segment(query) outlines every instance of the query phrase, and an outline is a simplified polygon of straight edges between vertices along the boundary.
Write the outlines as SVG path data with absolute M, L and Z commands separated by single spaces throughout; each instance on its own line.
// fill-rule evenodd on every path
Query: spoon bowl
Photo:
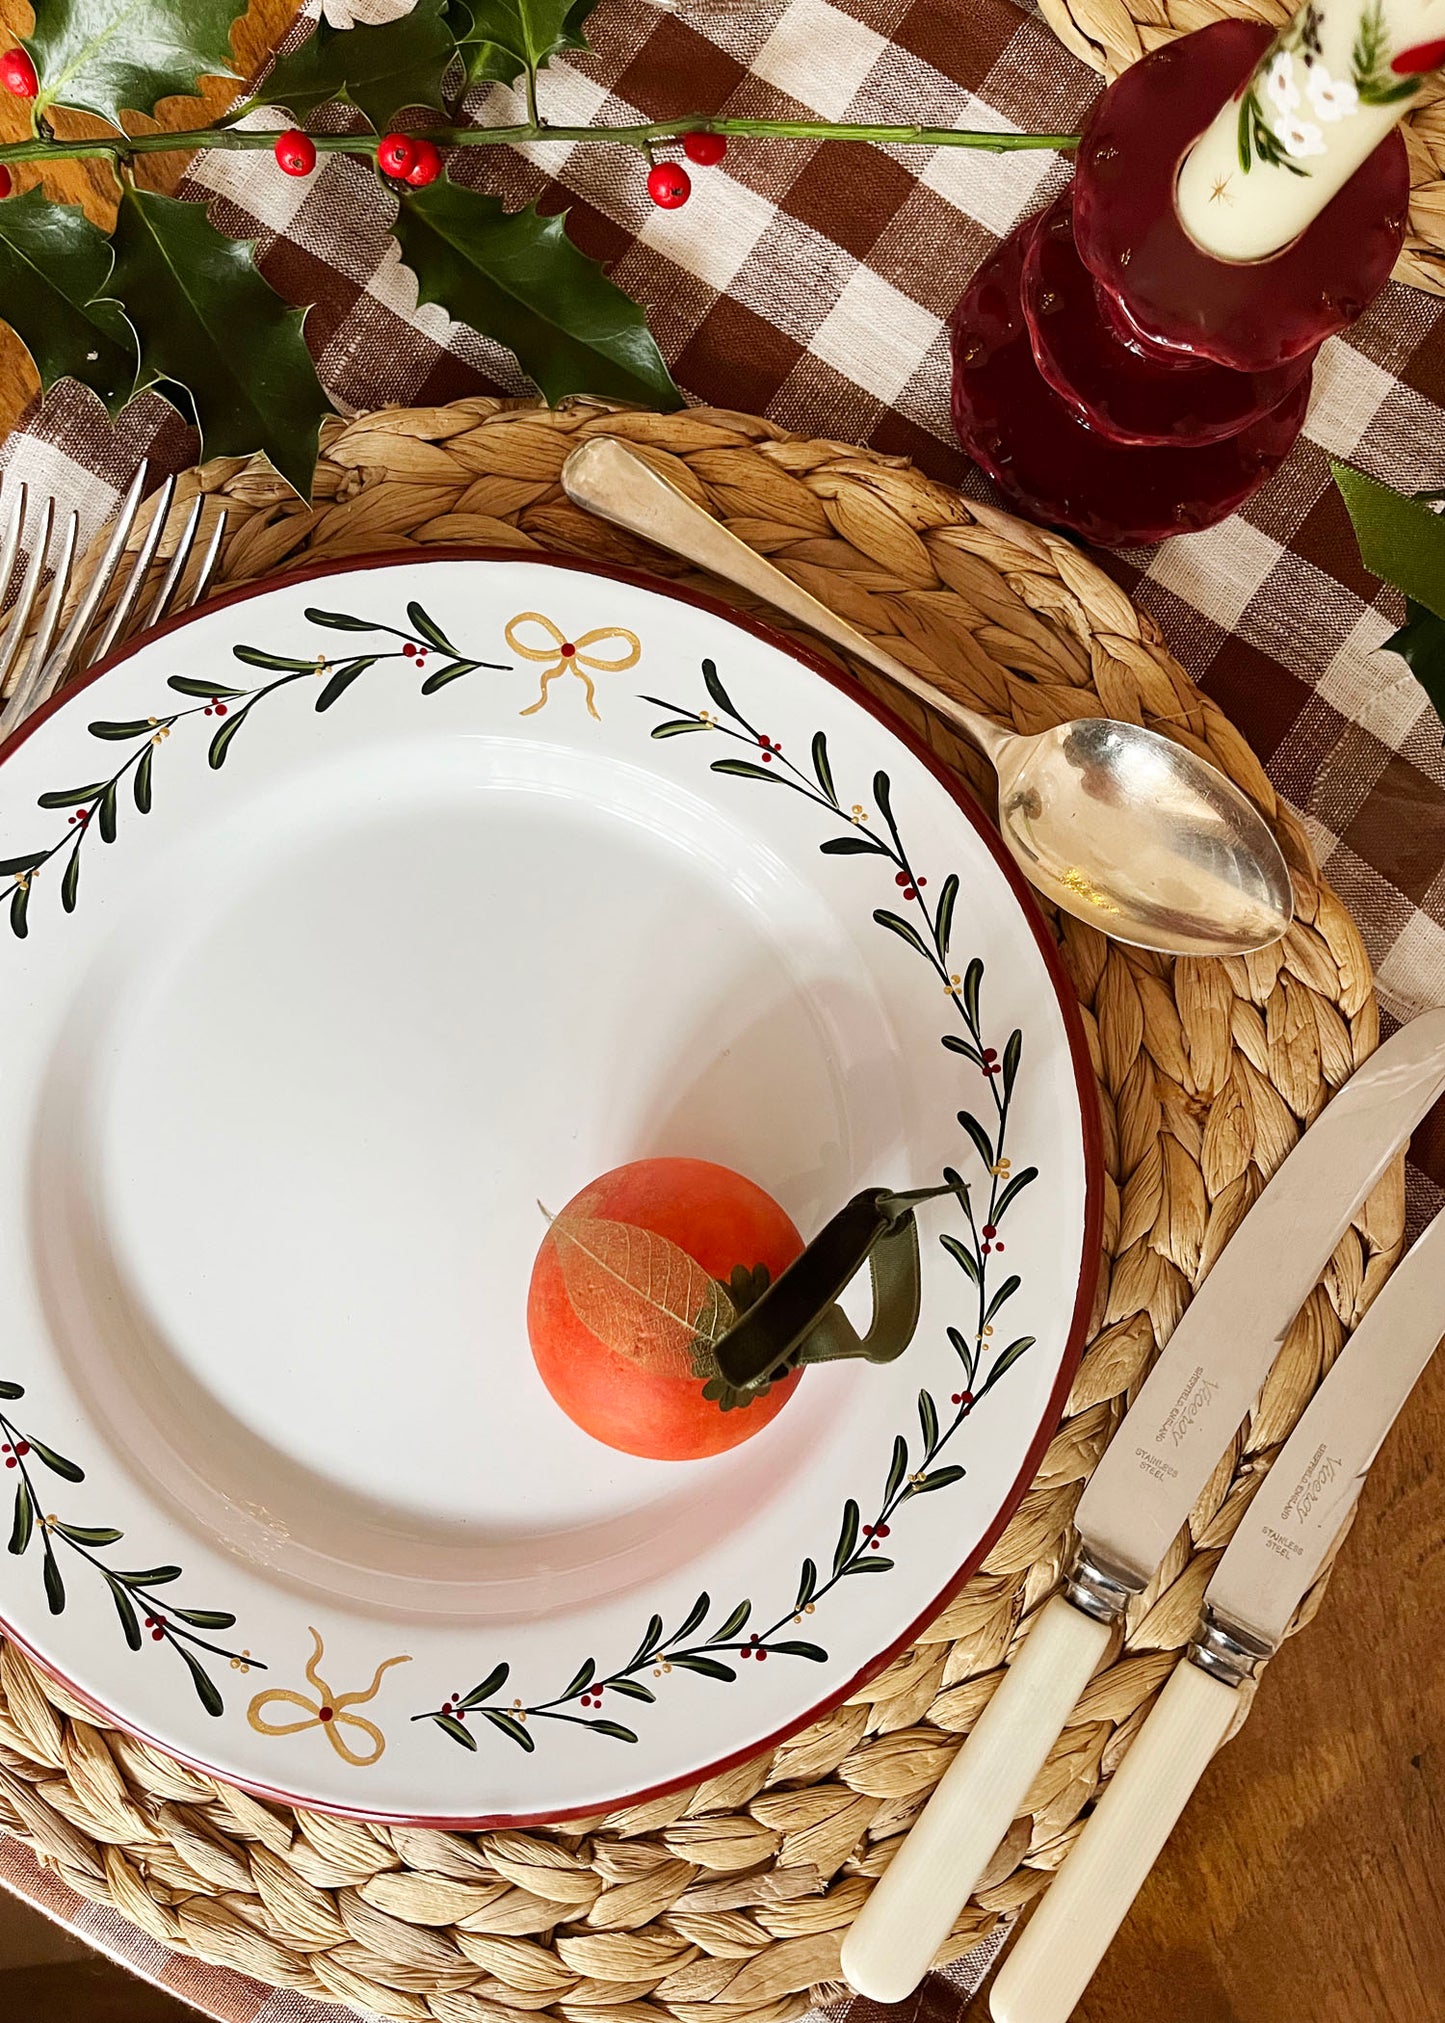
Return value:
M 1157 732 L 1118 720 L 1083 718 L 1026 739 L 1009 736 L 997 756 L 1000 830 L 1026 878 L 1056 903 L 1121 941 L 1184 955 L 1240 953 L 1267 945 L 1285 933 L 1293 913 L 1292 888 L 1282 852 L 1255 805 L 1211 765 Z
M 1032 736 L 1009 732 L 956 701 L 829 609 L 704 511 L 624 442 L 599 435 L 572 452 L 563 467 L 562 482 L 571 501 L 756 594 L 920 698 L 979 747 L 999 774 L 999 831 L 1026 879 L 1059 907 L 1119 941 L 1173 954 L 1217 956 L 1250 952 L 1282 937 L 1293 918 L 1293 893 L 1284 854 L 1254 803 L 1217 768 L 1161 734 L 1123 721 L 1085 717 Z

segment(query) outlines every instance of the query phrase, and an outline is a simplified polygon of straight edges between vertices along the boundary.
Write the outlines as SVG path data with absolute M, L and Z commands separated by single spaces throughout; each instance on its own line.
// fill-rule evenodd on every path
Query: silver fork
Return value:
M 28 564 L 0 644 L 0 733 L 10 730 L 49 699 L 66 678 L 100 660 L 126 637 L 166 530 L 175 488 L 175 477 L 168 477 L 157 495 L 151 519 L 112 608 L 98 627 L 95 620 L 108 590 L 126 558 L 126 546 L 140 508 L 147 468 L 143 461 L 121 501 L 104 553 L 63 631 L 59 623 L 74 571 L 78 518 L 72 510 L 54 541 L 55 501 L 48 497 L 37 500 L 30 531 Z M 175 611 L 189 609 L 204 596 L 218 561 L 227 515 L 218 514 L 192 584 L 183 599 L 178 592 L 199 531 L 205 500 L 197 496 L 136 632 L 144 632 Z M 25 483 L 15 485 L 0 544 L 0 590 L 8 583 L 21 545 L 29 500 Z M 52 576 L 43 609 L 27 648 L 27 634 L 48 566 Z

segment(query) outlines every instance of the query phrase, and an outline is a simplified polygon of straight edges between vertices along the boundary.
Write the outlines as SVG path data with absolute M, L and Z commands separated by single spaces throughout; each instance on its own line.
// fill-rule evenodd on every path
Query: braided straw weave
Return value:
M 1240 18 L 1279 28 L 1297 11 L 1298 0 L 1038 0 L 1039 10 L 1065 45 L 1085 62 L 1112 80 L 1139 58 L 1180 35 L 1201 29 L 1223 18 Z M 1409 156 L 1411 188 L 1408 231 L 1393 277 L 1430 293 L 1445 294 L 1445 77 L 1435 72 L 1422 80 L 1421 90 L 1402 128 Z
M 768 1756 L 671 1797 L 554 1830 L 450 1833 L 353 1823 L 261 1803 L 93 1720 L 11 1646 L 0 1649 L 0 1822 L 25 1838 L 82 1894 L 117 1905 L 157 1939 L 276 1983 L 418 2023 L 501 2023 L 542 2010 L 569 2023 L 786 2023 L 835 1990 L 841 1936 L 993 1690 L 1010 1649 L 1059 1576 L 1075 1501 L 1160 1341 L 1300 1130 L 1377 1043 L 1377 1007 L 1359 934 L 1318 874 L 1303 834 L 1235 730 L 1193 686 L 1122 592 L 1068 542 L 944 489 L 897 460 L 706 408 L 667 418 L 577 402 L 560 411 L 477 398 L 439 409 L 390 410 L 328 428 L 310 509 L 261 467 L 218 461 L 182 480 L 182 499 L 200 488 L 232 515 L 220 577 L 234 584 L 324 558 L 442 543 L 554 548 L 702 580 L 568 504 L 558 482 L 564 455 L 594 432 L 621 434 L 785 570 L 950 693 L 1028 733 L 1082 714 L 1110 714 L 1158 726 L 1223 767 L 1276 819 L 1294 870 L 1300 917 L 1282 944 L 1248 959 L 1179 962 L 1111 944 L 1068 918 L 1057 921 L 1100 1079 L 1107 1167 L 1106 1261 L 1091 1341 L 1040 1476 L 981 1570 L 907 1654 L 852 1700 Z M 1294 1328 L 1256 1409 L 1084 1697 L 947 1948 L 955 1958 L 1045 1885 L 1099 1784 L 1121 1757 L 1194 1624 L 1205 1583 L 1267 1463 L 1400 1253 L 1405 1199 L 1400 1165 L 1359 1215 Z M 982 764 L 907 697 L 888 695 L 900 715 L 984 791 Z

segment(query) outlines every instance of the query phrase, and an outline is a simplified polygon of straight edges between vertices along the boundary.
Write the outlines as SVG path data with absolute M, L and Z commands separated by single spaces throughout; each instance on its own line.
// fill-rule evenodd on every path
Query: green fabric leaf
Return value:
M 1425 691 L 1438 716 L 1445 722 L 1445 622 L 1413 599 L 1407 599 L 1407 623 L 1383 642 L 1382 650 L 1395 652 L 1405 659 L 1416 679 Z
M 471 0 L 452 0 L 448 18 L 470 83 L 492 80 L 509 85 L 525 71 L 535 71 L 561 50 L 587 48 L 581 29 L 597 0 Z
M 450 315 L 509 348 L 550 403 L 577 392 L 611 395 L 669 409 L 682 403 L 640 308 L 566 237 L 563 214 L 542 218 L 534 206 L 509 214 L 496 196 L 466 189 L 444 179 L 402 201 L 395 230 L 405 260 L 417 276 L 420 303 L 440 303 Z
M 1400 493 L 1333 459 L 1331 468 L 1350 515 L 1365 566 L 1439 618 L 1445 618 L 1445 519 L 1423 502 Z
M 46 390 L 63 377 L 72 377 L 95 391 L 113 417 L 134 392 L 140 362 L 136 337 L 118 303 L 104 294 L 112 269 L 111 243 L 78 207 L 51 201 L 39 186 L 0 205 L 0 299 L 6 320 L 29 352 Z
M 118 127 L 121 107 L 150 115 L 159 99 L 172 94 L 192 94 L 201 76 L 233 77 L 230 27 L 245 10 L 245 0 L 35 0 L 35 27 L 25 43 L 33 58 L 41 86 L 34 108 L 38 117 L 54 104 L 90 111 Z
M 412 12 L 390 22 L 338 31 L 321 19 L 311 37 L 296 50 L 281 56 L 255 93 L 256 102 L 285 108 L 302 122 L 317 106 L 341 99 L 362 111 L 377 132 L 387 132 L 397 111 L 405 107 L 443 107 L 442 78 L 457 49 L 445 16 L 446 0 L 419 0 Z
M 143 374 L 173 376 L 190 390 L 199 417 L 203 457 L 264 451 L 279 474 L 304 497 L 309 496 L 321 418 L 330 410 L 302 335 L 303 312 L 288 308 L 256 271 L 252 246 L 217 232 L 202 206 L 129 188 L 123 197 L 116 226 L 114 288 L 141 339 Z

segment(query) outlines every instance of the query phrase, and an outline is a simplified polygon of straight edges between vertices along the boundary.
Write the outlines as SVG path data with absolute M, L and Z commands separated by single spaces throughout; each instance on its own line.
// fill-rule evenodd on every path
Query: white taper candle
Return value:
M 1428 72 L 1445 60 L 1445 0 L 1308 0 L 1261 58 L 1242 95 L 1227 103 L 1184 160 L 1176 195 L 1180 218 L 1196 243 L 1219 258 L 1241 261 L 1263 258 L 1285 246 L 1308 226 L 1408 109 Z

